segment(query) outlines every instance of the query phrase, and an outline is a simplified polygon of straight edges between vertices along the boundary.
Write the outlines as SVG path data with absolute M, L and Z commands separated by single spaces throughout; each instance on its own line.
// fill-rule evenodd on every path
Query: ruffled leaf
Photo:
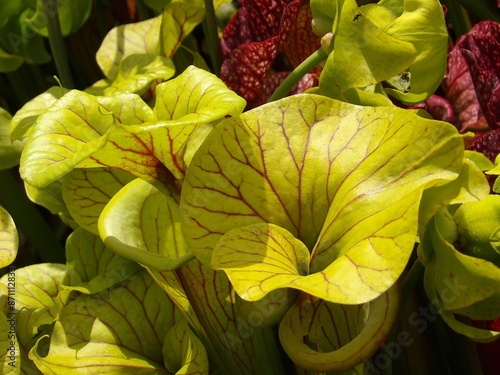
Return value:
M 186 162 L 183 157 L 188 148 L 197 148 L 204 138 L 191 138 L 192 133 L 206 134 L 203 129 L 208 130 L 212 129 L 210 123 L 214 123 L 227 115 L 236 116 L 242 112 L 246 104 L 245 100 L 229 90 L 225 84 L 214 75 L 191 65 L 180 75 L 176 78 L 158 85 L 156 91 L 156 100 L 154 111 L 157 121 L 141 125 L 128 127 L 127 130 L 151 142 L 151 149 L 156 157 L 179 179 L 183 179 L 186 168 Z
M 149 184 L 139 179 L 128 184 L 115 195 L 104 209 L 99 219 L 99 232 L 104 244 L 119 255 L 155 269 L 164 270 L 170 270 L 175 269 L 184 263 L 192 259 L 192 255 L 186 246 L 181 233 L 178 202 L 179 196 L 173 192 L 169 195 L 164 194 Z
M 232 229 L 258 223 L 270 223 L 281 227 L 303 243 L 312 253 L 309 276 L 297 279 L 294 283 L 297 288 L 336 302 L 358 303 L 370 300 L 386 290 L 399 277 L 413 248 L 417 227 L 417 209 L 423 189 L 457 178 L 463 158 L 463 145 L 454 126 L 424 119 L 412 113 L 392 107 L 359 107 L 308 94 L 302 94 L 281 100 L 242 114 L 239 118 L 226 120 L 211 133 L 194 157 L 183 185 L 181 200 L 183 233 L 190 248 L 198 259 L 210 266 L 214 248 L 223 235 Z
M 386 31 L 383 26 L 379 26 L 374 16 L 374 21 L 359 8 L 354 0 L 345 0 L 339 20 L 338 32 L 335 38 L 334 51 L 329 57 L 326 63 L 320 79 L 320 90 L 330 96 L 339 98 L 341 94 L 351 87 L 365 87 L 380 82 L 398 74 L 407 69 L 413 62 L 418 54 L 415 48 L 410 42 L 401 40 Z
M 174 76 L 175 68 L 171 59 L 167 59 L 159 56 L 144 54 L 134 54 L 126 57 L 120 63 L 116 76 L 111 80 L 105 79 L 97 82 L 85 91 L 94 95 L 112 96 L 122 93 L 134 93 L 141 96 L 153 81 L 164 81 Z
M 34 342 L 32 340 L 37 333 L 41 326 L 52 323 L 56 318 L 57 314 L 67 295 L 60 294 L 63 288 L 61 283 L 70 281 L 66 266 L 59 264 L 37 264 L 15 270 L 15 303 L 17 328 L 16 332 L 19 343 L 27 348 L 31 348 Z M 0 282 L 7 286 L 9 274 L 5 274 L 0 280 Z
M 39 116 L 43 113 L 53 104 L 65 94 L 69 91 L 59 86 L 55 86 L 50 88 L 46 91 L 27 102 L 23 107 L 16 112 L 12 119 L 10 127 L 10 136 L 12 140 L 20 140 L 30 135 L 32 127 Z
M 284 349 L 295 364 L 308 370 L 323 372 L 334 372 L 352 369 L 374 354 L 383 343 L 390 332 L 397 318 L 399 310 L 399 293 L 396 286 L 366 305 L 339 305 L 330 303 L 303 295 L 290 310 L 280 325 L 279 336 Z
M 97 294 L 91 295 L 82 294 L 68 304 L 61 310 L 50 337 L 50 349 L 46 357 L 39 354 L 40 339 L 30 353 L 30 357 L 43 372 L 63 372 L 67 374 L 79 374 L 83 371 L 89 374 L 97 374 L 118 372 L 122 374 L 136 374 L 139 370 L 147 373 L 166 372 L 163 362 L 162 347 L 167 333 L 179 318 L 179 315 L 165 294 L 144 270 L 118 288 L 105 290 Z
M 257 301 L 273 290 L 294 285 L 294 281 L 302 275 L 307 275 L 310 257 L 309 251 L 304 244 L 295 238 L 287 231 L 275 225 L 263 223 L 260 223 L 234 229 L 226 233 L 219 241 L 213 252 L 212 268 L 225 271 L 236 291 L 242 298 L 248 301 Z

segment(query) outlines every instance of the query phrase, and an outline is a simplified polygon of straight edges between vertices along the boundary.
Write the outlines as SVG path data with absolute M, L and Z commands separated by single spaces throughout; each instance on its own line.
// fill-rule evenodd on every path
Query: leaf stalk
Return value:
M 219 39 L 214 6 L 213 0 L 204 0 L 206 16 L 203 22 L 203 25 L 207 41 L 212 68 L 215 75 L 220 76 L 222 61 L 222 56 L 220 48 L 220 43 Z
M 47 20 L 47 28 L 49 36 L 49 42 L 52 53 L 60 81 L 64 87 L 69 89 L 74 88 L 74 84 L 68 62 L 68 59 L 65 46 L 63 40 L 59 18 L 58 8 L 58 4 L 56 0 L 42 0 L 43 11 L 48 15 Z
M 313 53 L 290 73 L 283 81 L 275 91 L 270 98 L 269 101 L 270 102 L 280 99 L 286 96 L 299 81 L 309 72 L 320 63 L 325 60 L 328 56 L 326 52 L 321 48 Z

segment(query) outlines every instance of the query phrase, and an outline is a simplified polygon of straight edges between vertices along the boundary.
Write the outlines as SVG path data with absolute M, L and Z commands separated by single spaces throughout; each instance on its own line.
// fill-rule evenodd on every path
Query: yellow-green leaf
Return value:
M 424 189 L 443 184 L 457 177 L 463 163 L 463 143 L 456 129 L 449 124 L 421 118 L 414 113 L 393 107 L 361 107 L 310 94 L 300 94 L 265 105 L 244 113 L 237 118 L 222 121 L 209 136 L 194 156 L 183 184 L 181 199 L 182 229 L 187 242 L 196 257 L 207 265 L 212 265 L 214 249 L 222 236 L 232 229 L 259 223 L 273 224 L 282 228 L 304 244 L 311 254 L 309 274 L 294 281 L 294 287 L 332 302 L 343 303 L 361 303 L 371 300 L 389 288 L 401 274 L 413 249 L 418 227 L 418 206 Z
M 168 195 L 164 194 L 148 183 L 138 179 L 129 183 L 112 198 L 104 209 L 99 219 L 98 228 L 105 245 L 118 254 L 124 257 L 155 269 L 164 270 L 172 270 L 192 259 L 192 255 L 186 246 L 180 228 L 180 223 L 178 203 L 179 198 L 178 194 L 172 193 Z
M 208 359 L 206 351 L 201 341 L 191 330 L 186 320 L 180 320 L 168 333 L 165 340 L 163 348 L 164 362 L 167 369 L 179 375 L 209 375 Z
M 79 226 L 94 234 L 98 234 L 97 224 L 99 216 L 106 205 L 115 193 L 117 193 L 121 188 L 134 179 L 132 175 L 121 170 L 113 168 L 94 168 L 90 169 L 78 168 L 70 172 L 64 179 L 62 186 L 62 196 L 64 199 L 65 206 Z
M 13 262 L 17 255 L 19 242 L 17 230 L 14 222 L 11 216 L 4 208 L 0 206 L 0 269 L 9 265 Z
M 257 301 L 273 290 L 285 287 L 294 286 L 297 279 L 308 274 L 310 255 L 308 250 L 304 244 L 295 238 L 286 230 L 276 225 L 264 223 L 260 223 L 229 230 L 219 241 L 214 250 L 212 261 L 212 268 L 225 271 L 236 291 L 242 298 L 248 301 Z
M 124 374 L 151 373 L 166 372 L 163 362 L 162 347 L 168 331 L 180 317 L 166 295 L 144 270 L 137 274 L 115 289 L 107 289 L 97 294 L 91 295 L 82 294 L 65 306 L 60 312 L 50 337 L 50 350 L 46 356 L 40 354 L 39 349 L 42 337 L 30 352 L 30 357 L 44 373 L 87 374 L 117 373 Z
M 158 16 L 144 21 L 114 27 L 106 36 L 103 40 L 99 49 L 96 54 L 97 62 L 107 79 L 112 79 L 116 76 L 121 62 L 129 55 L 141 53 L 155 55 L 159 55 L 159 43 L 161 23 L 162 16 Z
M 74 289 L 84 293 L 91 294 L 100 292 L 105 289 L 117 286 L 126 282 L 126 280 L 139 271 L 141 268 L 137 263 L 124 258 L 105 247 L 105 246 L 99 237 L 78 227 L 68 238 L 66 244 L 66 249 L 67 267 L 68 271 L 78 275 L 80 280 L 72 280 L 71 283 L 62 284 L 68 289 Z
M 334 372 L 352 369 L 374 354 L 378 348 L 382 345 L 397 319 L 399 310 L 399 293 L 398 288 L 394 287 L 366 305 L 341 305 L 333 304 L 305 295 L 292 307 L 280 325 L 279 336 L 284 349 L 295 364 L 308 370 L 323 372 Z

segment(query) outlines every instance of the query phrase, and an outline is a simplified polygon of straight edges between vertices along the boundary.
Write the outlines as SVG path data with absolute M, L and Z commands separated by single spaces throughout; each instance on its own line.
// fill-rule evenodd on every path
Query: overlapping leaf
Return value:
M 139 179 L 128 184 L 115 195 L 104 209 L 99 219 L 99 232 L 104 244 L 119 255 L 155 269 L 164 270 L 173 270 L 193 257 L 185 244 L 180 229 L 180 223 L 178 202 L 179 196 L 173 192 L 168 195 L 159 191 L 151 185 Z
M 457 179 L 442 185 L 430 188 L 424 191 L 421 204 L 419 210 L 419 223 L 420 233 L 422 237 L 429 220 L 443 207 L 447 205 L 476 201 L 485 198 L 490 192 L 490 188 L 481 170 L 472 162 L 468 160 L 464 160 L 461 171 Z
M 287 231 L 278 226 L 265 223 L 259 223 L 231 230 L 222 237 L 214 250 L 212 265 L 214 269 L 225 270 L 240 297 L 248 301 L 255 301 L 259 300 L 271 291 L 281 287 L 294 286 L 294 281 L 303 276 L 308 274 L 309 268 L 310 255 L 306 246 Z
M 33 31 L 26 21 L 34 14 L 34 10 L 27 7 L 24 1 L 13 2 L 3 1 L 0 5 L 0 23 L 2 26 L 2 33 L 0 33 L 0 70 L 3 72 L 10 72 L 16 70 L 24 62 L 31 64 L 41 64 L 49 62 L 51 58 L 45 47 L 43 38 L 33 32 Z
M 10 127 L 10 136 L 12 140 L 20 140 L 29 135 L 33 125 L 37 118 L 59 99 L 68 92 L 68 90 L 58 86 L 54 86 L 29 101 L 19 110 L 15 114 L 12 119 Z
M 60 295 L 63 280 L 68 282 L 68 275 L 66 267 L 60 264 L 37 264 L 15 270 L 15 302 L 17 330 L 16 331 L 18 342 L 25 347 L 29 349 L 33 344 L 32 339 L 37 333 L 41 326 L 47 324 L 51 324 L 55 319 L 59 310 L 59 305 L 64 302 L 64 296 Z M 0 280 L 4 285 L 8 285 L 8 280 L 9 274 L 5 274 Z
M 143 94 L 153 81 L 164 81 L 174 76 L 175 68 L 171 60 L 163 57 L 144 53 L 145 54 L 133 54 L 126 57 L 121 62 L 115 77 L 112 79 L 104 79 L 97 82 L 92 86 L 86 89 L 85 91 L 94 95 L 98 95 L 111 96 L 122 93 L 135 93 L 139 95 Z
M 132 278 L 125 284 L 118 288 L 105 290 L 95 295 L 81 295 L 65 306 L 61 311 L 50 338 L 50 349 L 47 356 L 41 356 L 37 350 L 41 339 L 29 354 L 42 371 L 59 371 L 70 374 L 78 374 L 84 371 L 90 374 L 112 373 L 135 374 L 139 371 L 150 372 L 167 372 L 163 364 L 162 346 L 168 331 L 180 317 L 165 294 L 144 270 Z
M 117 73 L 121 62 L 128 56 L 134 54 L 146 54 L 162 56 L 168 58 L 172 57 L 183 40 L 202 20 L 205 14 L 203 6 L 199 4 L 187 2 L 173 1 L 165 7 L 162 15 L 145 21 L 115 27 L 105 37 L 96 55 L 97 61 L 102 71 L 108 79 L 113 79 Z
M 158 169 L 159 160 L 150 157 L 145 163 L 136 155 L 149 154 L 148 148 L 134 136 L 118 129 L 118 125 L 130 125 L 153 120 L 153 112 L 137 95 L 127 94 L 111 97 L 96 97 L 79 91 L 73 90 L 62 97 L 39 118 L 33 133 L 23 151 L 20 172 L 27 183 L 36 187 L 44 187 L 67 173 L 78 165 L 82 167 L 112 166 L 149 176 L 153 181 L 162 173 Z M 108 152 L 114 148 L 122 152 Z M 92 154 L 94 159 L 88 159 Z
M 277 343 L 270 329 L 257 329 L 249 324 L 238 312 L 232 287 L 225 275 L 202 265 L 199 261 L 193 260 L 173 272 L 158 271 L 150 267 L 146 267 L 155 280 L 169 296 L 188 322 L 190 326 L 194 328 L 205 347 L 211 364 L 222 372 L 252 375 L 256 373 L 273 375 L 284 374 Z M 233 355 L 227 356 L 228 350 Z
M 96 97 L 75 90 L 66 94 L 49 108 L 39 119 L 32 135 L 24 150 L 21 160 L 20 173 L 28 184 L 38 187 L 44 187 L 62 176 L 94 152 L 105 146 L 110 130 L 115 124 L 115 117 L 99 103 Z
M 329 31 L 334 33 L 333 51 L 329 56 L 320 79 L 320 91 L 329 96 L 366 105 L 383 105 L 383 100 L 388 93 L 406 104 L 414 104 L 422 101 L 434 93 L 443 77 L 446 64 L 447 36 L 443 14 L 440 3 L 433 0 L 403 1 L 383 1 L 358 6 L 354 0 L 337 1 L 331 8 L 328 2 L 319 0 L 313 3 L 314 18 L 316 29 L 322 35 Z M 386 80 L 392 87 L 384 88 L 384 92 L 370 95 L 356 95 L 355 92 L 380 83 Z
M 453 312 L 447 311 L 443 308 L 443 303 L 435 288 L 436 272 L 435 274 L 436 260 L 434 256 L 426 265 L 424 277 L 424 284 L 427 295 L 447 325 L 455 331 L 475 341 L 485 343 L 493 341 L 500 337 L 500 332 L 492 330 L 477 328 L 469 325 L 457 319 Z M 453 289 L 448 291 L 453 293 Z
M 206 351 L 203 345 L 197 336 L 193 333 L 185 320 L 182 320 L 173 327 L 167 334 L 163 348 L 164 362 L 167 369 L 180 375 L 209 375 L 208 359 Z
M 258 374 L 269 375 L 282 375 L 286 374 L 279 347 L 274 337 L 273 328 L 254 328 L 238 314 L 235 304 L 235 299 L 231 284 L 224 273 L 216 272 L 194 260 L 176 270 L 173 277 L 171 273 L 152 271 L 155 278 L 178 306 L 185 312 L 186 319 L 196 328 L 210 358 L 218 369 L 224 373 L 250 375 Z
M 97 63 L 107 79 L 113 79 L 117 73 L 122 60 L 129 55 L 141 53 L 155 55 L 159 55 L 159 39 L 162 17 L 158 16 L 147 20 L 130 24 L 117 26 L 110 31 L 103 40 L 99 49 L 96 54 Z
M 346 370 L 350 370 L 349 374 L 363 374 L 363 361 L 375 353 L 385 340 L 397 318 L 399 305 L 399 293 L 396 286 L 367 305 L 341 305 L 333 304 L 305 295 L 301 296 L 285 317 L 280 326 L 279 333 L 281 342 L 286 352 L 297 365 L 306 369 L 322 372 L 334 372 Z
M 44 207 L 53 214 L 59 216 L 64 223 L 70 227 L 75 228 L 78 226 L 73 219 L 63 199 L 62 188 L 62 182 L 64 178 L 59 179 L 42 188 L 34 187 L 26 183 L 24 184 L 27 196 L 33 202 Z
M 490 297 L 500 290 L 500 269 L 491 262 L 478 258 L 469 256 L 458 252 L 453 246 L 442 239 L 441 235 L 430 232 L 435 251 L 435 282 L 434 286 L 442 301 L 445 310 L 454 310 L 463 308 Z M 436 225 L 431 221 L 429 225 Z M 431 227 L 430 230 L 435 229 Z
M 105 289 L 118 286 L 125 283 L 127 279 L 139 271 L 142 268 L 136 263 L 124 258 L 105 247 L 99 237 L 78 227 L 67 239 L 66 248 L 67 270 L 75 274 L 74 278 L 78 275 L 80 280 L 72 280 L 72 283 L 62 283 L 68 289 L 74 289 L 84 293 L 91 294 L 100 292 Z
M 360 9 L 354 0 L 346 0 L 343 5 L 339 20 L 338 32 L 335 37 L 334 52 L 329 56 L 320 80 L 320 90 L 335 97 L 352 87 L 365 87 L 382 81 L 398 74 L 407 69 L 415 59 L 417 53 L 415 48 L 411 43 L 401 40 L 384 30 L 385 23 L 381 28 L 379 24 L 380 20 L 373 20 Z M 386 24 L 391 22 L 386 20 Z
M 94 234 L 98 235 L 97 223 L 100 214 L 113 195 L 129 182 L 133 180 L 133 176 L 121 170 L 113 168 L 96 168 L 90 169 L 78 168 L 70 172 L 65 178 L 62 187 L 62 196 L 64 199 L 65 206 L 79 226 Z
M 417 103 L 431 96 L 439 86 L 445 74 L 448 36 L 441 3 L 432 0 L 404 1 L 404 7 L 404 13 L 386 28 L 388 34 L 393 35 L 402 41 L 411 43 L 416 50 L 417 56 L 409 68 L 411 75 L 411 86 L 407 92 L 403 92 L 389 89 L 386 90 L 390 95 L 406 103 Z M 389 6 L 400 6 L 401 0 L 398 5 L 393 5 L 388 1 Z
M 245 105 L 245 101 L 227 88 L 223 82 L 214 75 L 191 65 L 181 75 L 174 79 L 159 85 L 156 90 L 156 100 L 154 111 L 157 121 L 147 124 L 128 127 L 128 131 L 135 133 L 142 138 L 151 140 L 151 149 L 156 157 L 179 179 L 183 179 L 187 163 L 184 158 L 185 152 L 190 148 L 192 153 L 204 139 L 205 134 L 211 129 L 210 123 L 215 122 L 227 115 L 236 116 L 241 113 Z M 203 136 L 190 138 L 192 134 L 204 135 Z
M 297 288 L 333 302 L 359 303 L 371 300 L 388 289 L 400 275 L 412 250 L 417 229 L 417 211 L 423 189 L 457 178 L 463 156 L 462 142 L 453 126 L 425 119 L 403 110 L 388 107 L 363 108 L 312 95 L 297 95 L 242 114 L 238 119 L 225 120 L 210 135 L 194 157 L 183 185 L 181 207 L 184 235 L 195 256 L 208 266 L 214 261 L 219 267 L 226 262 L 238 261 L 241 268 L 243 261 L 235 251 L 230 254 L 220 250 L 214 260 L 213 250 L 223 235 L 232 229 L 259 223 L 269 223 L 279 226 L 304 243 L 311 253 L 310 275 L 298 278 L 293 282 Z M 239 279 L 253 280 L 258 291 L 261 282 L 276 271 L 266 272 L 270 264 L 262 260 L 267 248 L 263 244 L 248 262 L 248 266 L 260 263 L 263 273 L 260 280 L 240 274 Z M 277 248 L 282 258 L 294 259 L 293 246 Z M 290 286 L 277 283 L 272 288 Z

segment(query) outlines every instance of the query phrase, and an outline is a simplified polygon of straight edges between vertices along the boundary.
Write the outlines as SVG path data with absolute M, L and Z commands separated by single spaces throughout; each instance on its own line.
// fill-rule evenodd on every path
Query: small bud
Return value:
M 321 46 L 324 51 L 328 54 L 329 54 L 333 51 L 334 43 L 334 34 L 331 32 L 327 32 L 321 39 Z

